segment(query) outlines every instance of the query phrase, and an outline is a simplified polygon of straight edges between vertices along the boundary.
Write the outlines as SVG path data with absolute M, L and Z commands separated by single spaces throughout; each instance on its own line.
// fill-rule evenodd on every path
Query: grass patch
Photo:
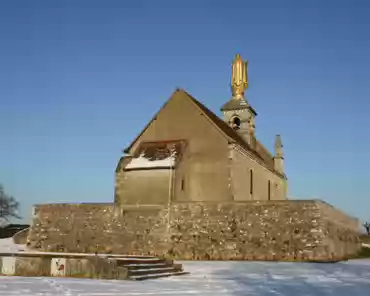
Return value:
M 363 243 L 367 243 L 370 244 L 370 236 L 368 235 L 361 235 L 360 237 L 360 241 Z
M 356 259 L 370 258 L 370 248 L 362 247 L 360 251 L 356 257 Z

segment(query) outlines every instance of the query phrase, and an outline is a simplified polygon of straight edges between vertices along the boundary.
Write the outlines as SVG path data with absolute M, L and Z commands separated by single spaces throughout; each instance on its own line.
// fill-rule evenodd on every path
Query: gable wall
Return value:
M 158 114 L 156 118 L 149 126 L 130 150 L 131 156 L 142 141 L 157 141 L 184 140 L 188 141 L 186 150 L 175 172 L 174 200 L 208 201 L 207 200 L 223 201 L 231 199 L 228 188 L 228 141 L 209 121 L 189 98 L 183 93 L 177 92 Z M 130 195 L 131 193 L 123 189 L 125 182 L 125 173 L 121 170 L 116 173 L 116 201 L 118 200 L 133 203 L 133 200 L 128 201 L 123 195 Z M 142 192 L 140 202 L 144 204 L 152 202 L 149 197 L 151 192 Z M 145 178 L 135 180 L 129 187 L 134 189 L 140 187 Z M 184 190 L 181 190 L 181 179 L 184 179 Z M 166 182 L 166 188 L 160 190 L 168 193 L 168 185 Z

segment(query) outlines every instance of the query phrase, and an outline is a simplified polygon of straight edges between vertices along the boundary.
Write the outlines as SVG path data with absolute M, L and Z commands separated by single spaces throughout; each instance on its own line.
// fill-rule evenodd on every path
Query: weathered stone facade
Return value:
M 60 204 L 36 206 L 36 213 L 29 235 L 30 247 L 40 250 L 74 252 L 108 252 L 138 255 L 161 255 L 170 256 L 176 259 L 207 260 L 294 260 L 307 261 L 314 260 L 323 261 L 344 259 L 356 253 L 359 249 L 358 232 L 358 221 L 343 214 L 323 201 L 306 201 L 225 202 L 221 203 L 212 202 L 174 203 L 169 207 L 133 207 L 115 208 L 113 204 Z

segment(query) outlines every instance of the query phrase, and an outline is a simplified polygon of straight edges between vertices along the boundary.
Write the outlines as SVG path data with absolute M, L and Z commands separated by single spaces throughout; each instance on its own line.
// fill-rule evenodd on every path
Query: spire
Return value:
M 276 135 L 275 140 L 275 157 L 278 158 L 283 158 L 283 147 L 281 139 L 281 136 L 280 135 Z
M 248 61 L 244 62 L 240 55 L 241 54 L 236 54 L 235 58 L 232 63 L 232 70 L 231 87 L 232 91 L 233 99 L 242 100 L 244 99 L 244 93 L 245 91 L 248 87 L 248 72 L 247 74 Z
M 281 173 L 282 174 L 284 174 L 284 162 L 283 151 L 283 147 L 280 135 L 276 135 L 275 142 L 275 149 L 274 166 L 275 170 Z

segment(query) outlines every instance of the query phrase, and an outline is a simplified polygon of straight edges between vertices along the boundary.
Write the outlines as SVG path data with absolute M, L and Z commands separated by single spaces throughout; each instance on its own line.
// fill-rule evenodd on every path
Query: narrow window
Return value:
M 181 190 L 184 191 L 185 187 L 185 182 L 184 177 L 181 181 Z
M 254 171 L 250 170 L 250 194 L 253 195 L 253 172 Z
M 271 182 L 272 181 L 268 180 L 268 200 L 271 200 Z

